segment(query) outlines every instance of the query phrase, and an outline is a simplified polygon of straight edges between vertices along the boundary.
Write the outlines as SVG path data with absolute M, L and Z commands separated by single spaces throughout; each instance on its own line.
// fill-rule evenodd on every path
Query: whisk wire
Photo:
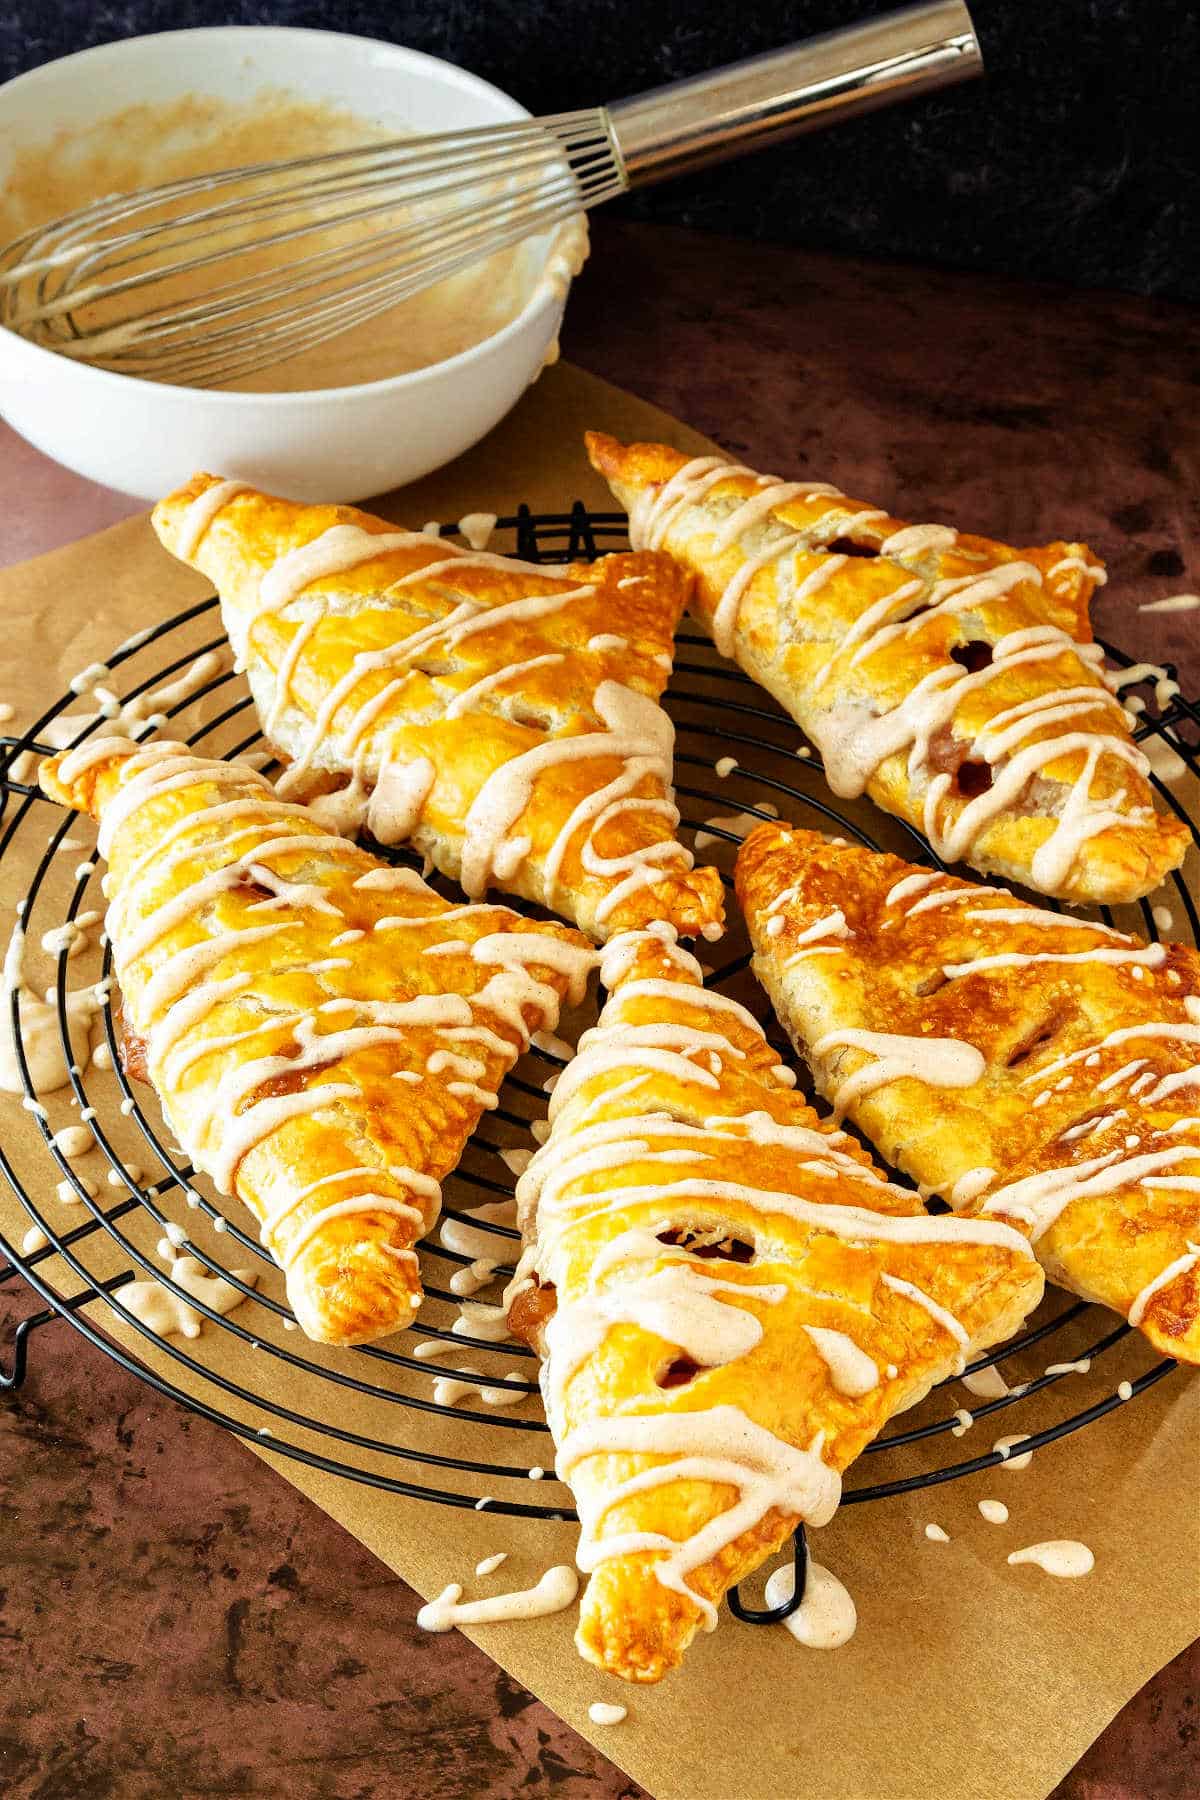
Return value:
M 342 331 L 380 315 L 430 283 L 424 269 L 436 266 L 438 280 L 445 279 L 480 259 L 477 241 L 473 235 L 463 238 L 463 247 L 453 257 L 443 251 L 428 255 L 423 263 L 408 267 L 403 278 L 385 274 L 322 307 L 319 320 L 314 320 L 311 304 L 296 301 L 273 316 L 267 324 L 252 319 L 207 333 L 204 345 L 189 353 L 186 348 L 154 354 L 157 339 L 114 350 L 108 360 L 135 373 L 141 360 L 153 356 L 155 379 L 211 383 L 240 379 L 282 359 L 314 347 Z M 495 253 L 574 216 L 579 209 L 578 193 L 570 190 L 555 203 L 526 214 L 506 230 L 487 234 L 487 254 Z M 61 346 L 70 355 L 74 347 L 68 339 Z M 286 291 L 294 297 L 297 284 L 291 282 Z M 292 321 L 308 321 L 300 330 Z
M 311 309 L 304 307 L 289 308 L 286 316 L 261 329 L 238 331 L 225 346 L 226 360 L 213 369 L 211 353 L 205 352 L 205 382 L 236 380 L 280 360 L 280 345 L 285 345 L 288 356 L 317 346 L 332 336 L 386 312 L 426 284 L 418 272 L 400 288 L 392 281 L 380 280 L 345 296 L 341 302 L 323 309 L 318 323 L 312 323 Z M 438 274 L 442 280 L 477 260 L 474 249 L 466 249 Z M 492 248 L 504 248 L 524 240 L 528 228 L 520 225 L 502 237 Z M 572 216 L 572 208 L 563 208 L 543 223 L 561 223 Z M 301 329 L 289 320 L 310 320 L 308 328 Z M 170 378 L 178 381 L 182 377 L 177 369 Z M 195 362 L 184 366 L 194 370 Z
M 561 148 L 553 141 L 531 135 L 515 154 L 510 148 L 490 147 L 485 151 L 429 159 L 429 164 L 408 159 L 403 169 L 389 164 L 362 174 L 340 171 L 319 179 L 278 189 L 264 197 L 231 200 L 191 213 L 176 225 L 168 220 L 157 228 L 158 235 L 180 242 L 207 235 L 211 228 L 232 217 L 242 221 L 286 213 L 299 206 L 306 208 L 383 188 L 397 201 L 410 189 L 420 189 L 424 199 L 442 193 L 449 184 L 446 178 L 468 169 L 474 184 L 487 178 L 492 163 L 501 164 L 504 176 L 538 164 L 551 165 L 562 160 Z M 136 230 L 109 241 L 106 251 L 139 244 L 145 233 Z M 436 167 L 436 183 L 430 183 L 429 167 Z M 327 228 L 329 221 L 321 221 L 312 228 Z M 104 266 L 119 267 L 122 263 L 115 259 Z M 256 240 L 256 249 L 264 240 Z
M 421 168 L 450 156 L 460 148 L 473 155 L 488 155 L 494 147 L 501 154 L 518 141 L 543 141 L 549 136 L 568 146 L 579 137 L 589 136 L 610 141 L 604 108 L 596 108 L 532 120 L 392 139 L 338 151 L 314 153 L 278 161 L 265 161 L 199 175 L 175 178 L 152 188 L 104 196 L 61 218 L 30 229 L 0 251 L 0 257 L 42 238 L 49 240 L 103 223 L 107 225 L 174 200 L 245 183 L 258 177 L 277 179 L 292 172 L 318 167 L 330 170 L 330 179 L 336 179 L 336 167 L 369 160 L 380 169 Z M 0 274 L 0 283 L 12 277 Z
M 98 278 L 144 261 L 149 252 L 142 248 L 130 256 L 114 258 L 106 254 L 97 265 L 85 259 L 71 273 L 61 293 L 36 307 L 37 322 L 44 322 L 96 298 Z M 334 216 L 312 216 L 275 233 L 254 236 L 254 253 L 281 247 L 306 237 L 344 231 L 360 223 L 396 211 L 397 199 L 390 191 L 387 197 Z M 241 242 L 220 245 L 204 254 L 171 262 L 155 260 L 149 268 L 104 283 L 106 301 L 165 280 L 173 279 L 230 261 L 246 248 Z M 172 317 L 179 320 L 219 316 L 221 308 L 211 305 L 223 295 L 248 290 L 261 279 L 261 273 L 208 290 L 203 301 L 172 309 Z M 419 247 L 435 220 L 422 227 L 402 227 L 377 240 L 391 244 L 405 241 L 414 248 Z M 473 178 L 438 188 L 431 196 L 441 202 L 458 193 L 478 192 L 482 180 Z M 552 169 L 551 159 L 538 157 L 516 164 L 516 175 Z M 339 241 L 314 258 L 330 265 L 348 257 L 347 247 Z M 189 233 L 192 239 L 212 238 L 204 214 Z M 291 214 L 297 203 L 293 200 L 272 203 L 271 212 Z M 330 199 L 363 192 L 360 184 L 332 191 Z M 132 323 L 155 315 L 158 307 L 120 321 Z M 11 323 L 18 327 L 34 314 L 15 313 Z M 245 217 L 262 216 L 252 204 L 242 209 Z M 74 279 L 86 275 L 88 280 L 75 287 Z M 302 265 L 290 264 L 289 273 Z
M 208 385 L 237 378 L 307 349 L 380 313 L 468 266 L 550 228 L 623 189 L 624 182 L 604 109 L 592 109 L 539 120 L 408 138 L 174 181 L 136 195 L 116 196 L 21 239 L 0 254 L 0 312 L 3 323 L 67 355 L 159 380 Z M 201 299 L 169 303 L 164 285 L 207 275 L 212 278 Z M 303 250 L 317 244 L 280 267 L 279 252 Z M 170 210 L 194 199 L 204 202 L 174 217 Z M 247 259 L 265 254 L 269 265 L 256 269 Z
M 352 252 L 340 244 L 290 263 L 286 271 L 271 270 L 213 287 L 201 304 L 180 307 L 160 318 L 154 309 L 125 316 L 110 327 L 113 340 L 131 324 L 140 327 L 136 337 L 145 344 L 187 334 L 193 321 L 200 318 L 215 328 L 206 332 L 206 343 L 215 344 L 223 338 L 218 322 L 239 315 L 257 315 L 265 304 L 321 289 L 332 296 L 340 286 L 383 265 L 391 271 L 389 279 L 399 300 L 425 283 L 425 273 L 469 244 L 474 261 L 478 239 L 485 233 L 490 246 L 506 208 L 503 200 L 485 223 L 481 223 L 477 204 L 464 204 L 416 228 L 402 224 L 391 232 L 372 235 Z M 561 222 L 580 209 L 580 190 L 568 173 L 552 186 L 544 188 L 536 205 L 523 194 L 506 210 L 516 213 L 517 239 L 537 232 L 544 224 Z M 103 345 L 104 333 L 91 333 L 86 341 L 89 352 Z M 143 285 L 141 277 L 107 290 L 115 293 Z M 402 273 L 396 273 L 396 251 L 405 251 Z M 296 315 L 293 306 L 276 315 L 279 320 Z M 193 266 L 223 260 L 217 252 Z M 286 233 L 274 241 L 285 242 L 301 233 Z M 67 339 L 63 345 L 70 354 L 73 347 Z

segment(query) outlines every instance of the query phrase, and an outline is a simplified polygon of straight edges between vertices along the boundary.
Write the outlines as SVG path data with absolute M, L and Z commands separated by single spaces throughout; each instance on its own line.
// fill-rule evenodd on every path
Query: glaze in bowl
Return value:
M 94 481 L 146 499 L 163 495 L 200 469 L 216 470 L 301 501 L 357 500 L 417 479 L 473 446 L 511 409 L 553 350 L 564 306 L 564 283 L 538 283 L 554 239 L 550 232 L 528 244 L 532 275 L 528 300 L 511 321 L 458 354 L 418 369 L 354 385 L 275 393 L 247 393 L 163 385 L 80 364 L 0 328 L 0 411 L 12 427 L 53 458 Z M 529 116 L 518 103 L 482 79 L 428 55 L 363 38 L 314 30 L 268 27 L 218 27 L 158 34 L 104 45 L 43 66 L 0 87 L 0 180 L 6 159 L 134 105 L 170 103 L 192 93 L 243 103 L 267 86 L 366 115 L 398 132 L 445 130 L 504 122 Z

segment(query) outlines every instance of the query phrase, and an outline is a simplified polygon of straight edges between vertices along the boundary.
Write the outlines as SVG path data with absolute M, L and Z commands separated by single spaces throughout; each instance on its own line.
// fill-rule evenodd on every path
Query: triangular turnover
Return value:
M 939 524 L 911 525 L 817 480 L 780 481 L 718 456 L 690 458 L 662 444 L 627 445 L 595 432 L 587 436 L 591 459 L 628 512 L 634 547 L 668 550 L 697 578 L 693 606 L 722 653 L 732 657 L 790 713 L 820 752 L 828 784 L 843 799 L 863 794 L 924 833 L 944 861 L 961 861 L 1077 903 L 1119 903 L 1144 897 L 1181 863 L 1191 840 L 1184 821 L 1155 811 L 1148 760 L 1137 745 L 1088 620 L 1090 596 L 1105 574 L 1085 544 L 1064 542 L 1023 550 Z
M 566 567 L 533 565 L 404 529 L 346 506 L 303 506 L 202 474 L 155 508 L 154 525 L 165 546 L 217 584 L 227 631 L 253 691 L 267 738 L 288 764 L 279 791 L 313 800 L 346 831 L 362 827 L 380 843 L 410 842 L 476 900 L 494 885 L 560 912 L 597 938 L 664 917 L 686 935 L 720 936 L 723 892 L 716 870 L 692 867 L 692 854 L 678 841 L 672 789 L 673 728 L 659 701 L 671 671 L 674 630 L 687 599 L 691 579 L 667 556 L 624 554 Z
M 517 1186 L 526 1249 L 507 1294 L 510 1325 L 544 1354 L 542 1382 L 561 1477 L 573 1488 L 582 1524 L 578 1563 L 589 1575 L 576 1642 L 585 1658 L 630 1681 L 655 1681 L 678 1662 L 699 1627 L 711 1628 L 723 1594 L 782 1544 L 799 1520 L 823 1524 L 838 1505 L 841 1472 L 886 1423 L 979 1349 L 1009 1336 L 1040 1297 L 1043 1279 L 1023 1234 L 1000 1222 L 927 1216 L 915 1194 L 888 1183 L 851 1138 L 816 1119 L 748 1009 L 704 987 L 699 966 L 666 925 L 612 940 L 601 964 L 608 1004 L 553 1091 L 550 1134 Z
M 455 1167 L 470 1133 L 534 1030 L 554 1028 L 564 996 L 579 1001 L 596 953 L 579 933 L 555 923 L 532 923 L 500 905 L 450 906 L 408 869 L 390 868 L 276 796 L 263 777 L 246 765 L 198 758 L 182 744 L 102 737 L 42 765 L 41 782 L 48 796 L 98 818 L 109 905 L 106 923 L 121 993 L 126 1058 L 155 1087 L 177 1142 L 222 1193 L 236 1193 L 260 1221 L 262 1239 L 284 1268 L 292 1309 L 311 1338 L 342 1345 L 379 1337 L 409 1324 L 422 1296 L 415 1244 L 437 1218 L 441 1179 Z
M 782 824 L 758 826 L 738 855 L 737 888 L 755 948 L 754 968 L 822 1093 L 927 1192 L 1028 1231 L 1052 1279 L 1114 1309 L 1169 1355 L 1200 1362 L 1200 959 L 1183 944 L 1150 944 L 1102 923 L 1039 908 L 1008 893 Z

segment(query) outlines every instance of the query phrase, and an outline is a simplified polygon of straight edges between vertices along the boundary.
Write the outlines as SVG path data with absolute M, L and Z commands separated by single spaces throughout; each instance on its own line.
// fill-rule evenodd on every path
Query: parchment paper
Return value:
M 910 1800 L 1040 1800 L 1075 1762 L 1123 1703 L 1194 1635 L 1200 1615 L 1200 1382 L 1178 1372 L 1100 1423 L 1040 1452 L 1026 1471 L 997 1470 L 919 1493 L 843 1509 L 815 1543 L 815 1553 L 844 1579 L 859 1606 L 859 1632 L 846 1648 L 825 1654 L 799 1647 L 783 1629 L 752 1629 L 727 1618 L 658 1689 L 629 1691 L 580 1662 L 572 1647 L 573 1616 L 471 1630 L 473 1639 L 661 1800 Z M 165 556 L 143 517 L 0 575 L 0 694 L 27 724 L 78 669 L 207 591 L 207 583 Z M 477 510 L 564 509 L 574 497 L 607 510 L 613 503 L 584 460 L 580 437 L 587 424 L 703 450 L 707 441 L 651 407 L 568 366 L 551 370 L 483 446 L 378 510 L 411 524 Z M 425 1597 L 460 1579 L 471 1594 L 526 1584 L 573 1553 L 573 1526 L 439 1508 L 381 1493 L 284 1459 L 259 1438 L 250 1447 L 342 1523 Z M 1040 1428 L 1144 1371 L 1153 1359 L 1134 1337 L 1103 1359 L 1103 1374 L 1068 1378 L 1035 1414 L 1020 1408 L 977 1424 L 952 1455 L 915 1456 L 906 1473 L 986 1451 L 999 1433 Z M 203 1366 L 194 1375 L 117 1324 L 104 1305 L 87 1309 L 99 1325 L 200 1398 L 225 1405 L 211 1374 L 260 1381 L 251 1347 L 210 1326 L 192 1351 Z M 52 1193 L 57 1174 L 19 1102 L 0 1095 L 2 1141 L 56 1229 L 70 1222 Z M 1083 1538 L 1096 1552 L 1095 1573 L 1081 1581 L 1056 1581 L 1034 1568 L 1005 1566 L 1008 1550 L 1053 1537 Z M 24 887 L 44 824 L 27 828 L 0 863 L 2 920 Z M 394 1429 L 395 1408 L 348 1394 L 345 1426 L 378 1436 Z M 0 1233 L 19 1246 L 30 1217 L 0 1182 Z M 450 1452 L 479 1443 L 478 1435 L 436 1418 L 423 1441 Z M 102 1279 L 130 1261 L 96 1236 L 87 1251 L 87 1270 Z M 512 1432 L 510 1460 L 552 1463 L 548 1438 Z M 586 1708 L 599 1698 L 625 1701 L 630 1715 L 617 1729 L 591 1726 Z M 475 1561 L 502 1547 L 511 1553 L 500 1577 L 476 1583 Z M 55 1257 L 41 1271 L 60 1292 L 77 1293 L 83 1283 Z M 1002 1498 L 1012 1511 L 1006 1527 L 985 1524 L 976 1507 L 982 1497 Z M 270 1390 L 282 1405 L 304 1391 L 276 1360 Z M 138 1219 L 130 1234 L 151 1258 L 157 1230 Z M 247 1429 L 281 1429 L 277 1417 L 243 1408 Z M 1044 1350 L 1009 1370 L 1011 1380 L 1042 1372 Z M 144 1161 L 135 1141 L 113 1126 L 115 1148 Z M 48 881 L 68 882 L 77 857 L 68 852 Z M 1079 1354 L 1075 1341 L 1054 1337 L 1053 1360 Z M 948 1545 L 924 1538 L 931 1520 L 950 1534 Z M 566 1498 L 548 1482 L 533 1498 Z

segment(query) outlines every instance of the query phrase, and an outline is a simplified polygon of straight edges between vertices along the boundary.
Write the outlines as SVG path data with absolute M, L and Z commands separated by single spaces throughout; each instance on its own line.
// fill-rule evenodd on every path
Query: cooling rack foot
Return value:
M 738 1586 L 731 1589 L 727 1597 L 730 1612 L 741 1622 L 756 1625 L 768 1625 L 781 1622 L 794 1614 L 803 1602 L 807 1582 L 808 1556 L 805 1529 L 801 1523 L 793 1535 L 794 1591 L 789 1598 L 774 1608 L 756 1609 L 745 1606 L 741 1599 Z

